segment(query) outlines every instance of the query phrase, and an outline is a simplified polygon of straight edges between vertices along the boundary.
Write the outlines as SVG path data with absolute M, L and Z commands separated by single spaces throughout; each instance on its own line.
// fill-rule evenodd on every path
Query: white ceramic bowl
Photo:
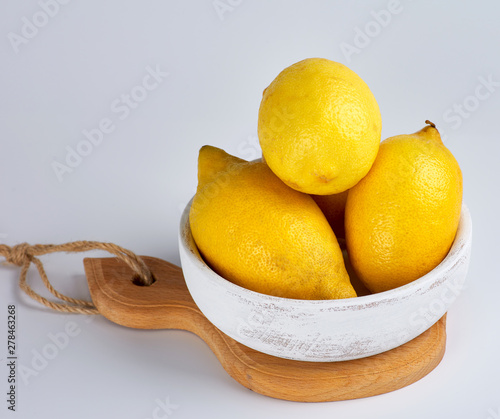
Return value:
M 332 300 L 303 300 L 282 298 L 266 295 L 245 289 L 219 276 L 202 259 L 192 237 L 189 222 L 190 201 L 182 216 L 179 234 L 179 246 L 183 272 L 190 293 L 204 315 L 220 330 L 242 344 L 269 355 L 296 360 L 325 362 L 349 360 L 374 355 L 402 345 L 425 331 L 444 315 L 463 287 L 470 259 L 472 227 L 470 215 L 467 207 L 463 205 L 457 236 L 447 257 L 430 273 L 404 286 L 388 291 L 350 299 Z

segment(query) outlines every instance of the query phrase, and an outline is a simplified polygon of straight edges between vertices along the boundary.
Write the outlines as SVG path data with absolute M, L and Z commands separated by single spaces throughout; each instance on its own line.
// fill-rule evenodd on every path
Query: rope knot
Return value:
M 10 252 L 5 255 L 6 262 L 18 266 L 23 266 L 27 262 L 31 262 L 33 257 L 30 253 L 30 245 L 27 243 L 21 243 L 10 248 Z
M 5 244 L 0 244 L 0 256 L 5 258 L 6 262 L 21 267 L 21 271 L 19 277 L 19 286 L 26 294 L 35 300 L 55 310 L 66 312 L 85 314 L 99 314 L 99 312 L 92 302 L 73 298 L 66 296 L 55 290 L 48 279 L 42 263 L 38 257 L 44 255 L 57 252 L 82 252 L 92 250 L 105 250 L 113 254 L 128 265 L 136 274 L 136 278 L 132 281 L 138 285 L 148 286 L 153 284 L 155 280 L 149 268 L 141 258 L 130 251 L 112 243 L 108 243 L 91 241 L 76 241 L 58 245 L 48 244 L 40 244 L 30 245 L 27 243 L 22 243 L 11 247 Z M 26 282 L 27 274 L 31 264 L 35 265 L 45 286 L 54 296 L 70 304 L 65 304 L 51 301 L 35 292 Z

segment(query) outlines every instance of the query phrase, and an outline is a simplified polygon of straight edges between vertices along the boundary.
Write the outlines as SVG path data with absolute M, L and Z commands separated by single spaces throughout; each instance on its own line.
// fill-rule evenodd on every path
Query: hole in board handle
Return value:
M 153 274 L 152 276 L 152 283 L 149 285 L 143 283 L 139 275 L 135 274 L 132 279 L 132 283 L 137 286 L 152 286 L 156 281 L 156 279 Z

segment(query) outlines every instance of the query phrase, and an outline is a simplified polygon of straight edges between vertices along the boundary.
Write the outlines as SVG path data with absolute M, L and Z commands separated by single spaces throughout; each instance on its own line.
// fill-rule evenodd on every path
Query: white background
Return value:
M 203 341 L 192 334 L 179 331 L 139 331 L 118 326 L 99 316 L 90 318 L 53 312 L 28 299 L 17 288 L 18 267 L 0 266 L 0 418 L 121 418 L 142 419 L 156 417 L 187 418 L 298 418 L 311 417 L 366 418 L 497 418 L 500 408 L 498 239 L 500 231 L 498 218 L 500 67 L 500 2 L 415 1 L 402 0 L 394 11 L 393 2 L 259 1 L 72 1 L 45 17 L 42 6 L 34 0 L 19 2 L 2 0 L 0 19 L 0 241 L 12 245 L 19 243 L 59 243 L 82 239 L 114 242 L 138 253 L 159 257 L 178 264 L 177 231 L 181 210 L 195 190 L 197 150 L 209 143 L 246 159 L 258 158 L 257 117 L 262 91 L 283 68 L 306 57 L 324 57 L 346 64 L 366 81 L 380 104 L 384 137 L 420 130 L 426 118 L 435 122 L 464 171 L 464 198 L 472 213 L 474 231 L 472 260 L 466 287 L 449 312 L 447 351 L 441 365 L 421 381 L 392 393 L 360 400 L 311 404 L 276 400 L 250 392 L 228 376 Z M 33 369 L 36 357 L 51 345 L 51 337 L 72 327 L 77 329 L 66 345 L 35 374 L 18 377 L 17 413 L 7 411 L 6 324 L 8 303 L 18 306 L 18 364 Z M 42 258 L 56 289 L 78 298 L 89 298 L 80 255 L 53 255 Z M 82 148 L 83 130 L 96 129 L 103 118 L 109 118 L 114 128 L 70 172 L 57 177 L 53 167 L 56 161 L 64 165 L 69 149 Z M 143 81 L 148 65 L 169 74 L 126 114 L 110 107 Z M 156 409 L 168 399 L 175 407 L 169 413 Z M 34 20 L 41 26 L 35 34 L 25 27 Z M 30 272 L 29 282 L 38 284 L 36 273 Z M 23 31 L 31 37 L 19 44 Z M 479 85 L 490 78 L 489 90 Z M 351 54 L 342 52 L 351 45 Z

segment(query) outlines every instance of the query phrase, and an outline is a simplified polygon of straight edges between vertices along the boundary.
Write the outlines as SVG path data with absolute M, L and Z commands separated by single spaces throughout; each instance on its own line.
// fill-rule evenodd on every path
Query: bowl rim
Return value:
M 193 238 L 189 221 L 189 213 L 194 196 L 186 206 L 181 216 L 179 230 L 179 242 L 188 256 L 198 269 L 206 273 L 211 282 L 233 293 L 250 300 L 260 299 L 278 305 L 312 306 L 312 307 L 337 309 L 341 310 L 352 307 L 369 306 L 407 297 L 422 290 L 431 288 L 438 278 L 442 278 L 442 273 L 452 269 L 467 249 L 472 237 L 472 222 L 469 209 L 466 204 L 462 202 L 460 218 L 456 235 L 448 253 L 438 266 L 423 276 L 405 285 L 389 290 L 362 296 L 342 299 L 312 300 L 287 298 L 264 294 L 240 286 L 226 279 L 218 274 L 204 262 Z

